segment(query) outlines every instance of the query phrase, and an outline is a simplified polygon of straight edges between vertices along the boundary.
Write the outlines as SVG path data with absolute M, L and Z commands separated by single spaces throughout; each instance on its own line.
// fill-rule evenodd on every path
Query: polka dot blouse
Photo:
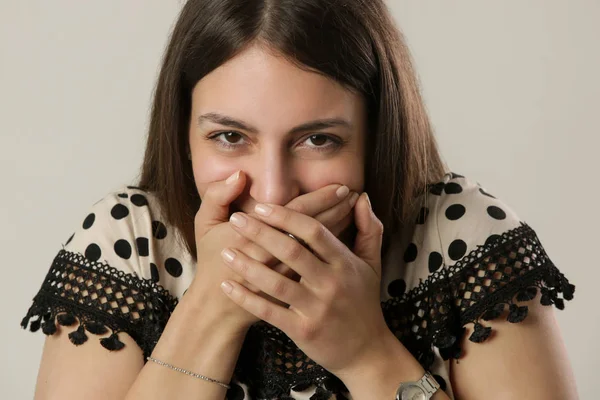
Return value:
M 382 257 L 381 306 L 388 327 L 425 368 L 430 371 L 450 398 L 454 399 L 449 373 L 450 363 L 463 357 L 460 345 L 466 324 L 474 323 L 474 330 L 468 339 L 482 346 L 493 330 L 494 319 L 502 317 L 516 323 L 527 317 L 529 303 L 541 292 L 540 303 L 564 309 L 564 300 L 572 300 L 575 288 L 550 260 L 533 229 L 519 218 L 509 207 L 474 181 L 454 173 L 448 173 L 441 181 L 430 185 L 415 209 L 413 218 L 392 236 L 391 244 Z M 33 331 L 41 330 L 47 335 L 55 334 L 58 324 L 75 328 L 69 335 L 70 342 L 79 347 L 89 340 L 99 340 L 108 351 L 117 351 L 125 346 L 120 339 L 124 332 L 131 336 L 146 356 L 150 355 L 170 315 L 194 278 L 196 265 L 175 229 L 167 224 L 157 200 L 151 193 L 132 186 L 125 186 L 108 194 L 92 206 L 57 254 L 21 325 Z M 250 327 L 239 357 L 226 399 L 352 399 L 346 388 L 340 380 L 305 355 L 282 331 L 262 321 Z

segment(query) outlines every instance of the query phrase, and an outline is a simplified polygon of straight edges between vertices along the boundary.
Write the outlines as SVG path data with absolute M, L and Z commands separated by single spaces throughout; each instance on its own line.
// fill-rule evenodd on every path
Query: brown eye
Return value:
M 233 144 L 238 142 L 241 137 L 240 135 L 234 132 L 223 132 L 222 134 L 228 143 L 232 143 Z M 239 140 L 230 141 L 231 138 L 236 138 Z
M 330 139 L 329 138 L 323 135 L 313 135 L 309 137 L 313 145 L 318 146 L 322 146 L 328 142 L 326 141 Z

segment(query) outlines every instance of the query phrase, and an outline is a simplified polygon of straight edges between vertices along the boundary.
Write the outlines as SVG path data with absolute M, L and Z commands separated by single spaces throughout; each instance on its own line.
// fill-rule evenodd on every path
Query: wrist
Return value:
M 193 290 L 191 286 L 181 299 L 172 314 L 161 337 L 167 335 L 172 342 L 186 343 L 190 350 L 203 346 L 207 342 L 212 342 L 215 346 L 235 345 L 243 343 L 248 329 L 233 318 L 222 312 L 217 308 L 212 306 L 203 292 Z
M 180 314 L 187 320 L 187 325 L 191 324 L 195 329 L 202 330 L 218 331 L 220 336 L 224 336 L 243 340 L 252 324 L 240 318 L 240 312 L 234 312 L 234 307 L 239 308 L 239 306 L 232 302 L 220 289 L 217 291 L 210 291 L 194 282 L 182 297 L 176 309 L 181 308 Z M 234 306 L 226 307 L 230 302 Z M 221 300 L 219 296 L 223 297 Z
M 417 381 L 424 375 L 425 370 L 420 364 L 396 337 L 388 330 L 389 334 L 385 333 L 378 339 L 373 341 L 374 345 L 370 350 L 365 352 L 362 356 L 343 370 L 336 373 L 349 390 L 353 397 L 359 400 L 371 398 L 394 399 L 396 391 L 401 382 Z

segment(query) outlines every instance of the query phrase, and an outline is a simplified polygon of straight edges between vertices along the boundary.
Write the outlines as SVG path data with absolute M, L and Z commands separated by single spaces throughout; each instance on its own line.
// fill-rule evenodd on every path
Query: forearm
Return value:
M 374 352 L 366 359 L 358 363 L 357 367 L 338 375 L 349 390 L 353 399 L 358 400 L 380 399 L 385 400 L 394 400 L 396 392 L 401 382 L 418 381 L 426 372 L 410 352 L 391 334 L 382 344 L 379 351 Z M 443 390 L 439 389 L 432 397 L 432 400 L 450 400 Z
M 230 382 L 243 342 L 245 333 L 210 310 L 202 310 L 202 300 L 197 298 L 188 290 L 173 313 L 152 353 L 152 357 L 177 367 L 212 378 L 225 383 Z M 223 386 L 176 371 L 148 360 L 127 395 L 126 400 L 146 399 L 180 399 L 199 398 L 209 400 L 224 400 L 227 389 Z

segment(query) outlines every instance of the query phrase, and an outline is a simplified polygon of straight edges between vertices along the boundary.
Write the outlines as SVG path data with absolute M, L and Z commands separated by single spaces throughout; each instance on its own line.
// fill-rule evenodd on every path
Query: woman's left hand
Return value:
M 299 274 L 302 278 L 297 282 L 282 275 L 236 249 L 229 249 L 236 255 L 231 261 L 223 254 L 227 266 L 264 292 L 290 306 L 286 308 L 257 295 L 236 282 L 229 282 L 234 289 L 228 294 L 233 301 L 254 315 L 286 333 L 310 358 L 334 374 L 356 365 L 367 359 L 377 346 L 390 336 L 391 332 L 385 322 L 380 304 L 381 252 L 383 226 L 372 211 L 365 192 L 358 200 L 354 209 L 354 220 L 358 231 L 352 251 L 319 222 L 313 218 L 279 205 L 258 205 L 255 211 L 259 219 L 239 212 L 232 215 L 230 222 L 239 233 L 256 243 Z M 312 252 L 280 230 L 290 233 L 306 242 Z M 241 228 L 233 223 L 237 214 L 246 222 Z M 272 209 L 269 215 L 260 215 L 260 206 Z

